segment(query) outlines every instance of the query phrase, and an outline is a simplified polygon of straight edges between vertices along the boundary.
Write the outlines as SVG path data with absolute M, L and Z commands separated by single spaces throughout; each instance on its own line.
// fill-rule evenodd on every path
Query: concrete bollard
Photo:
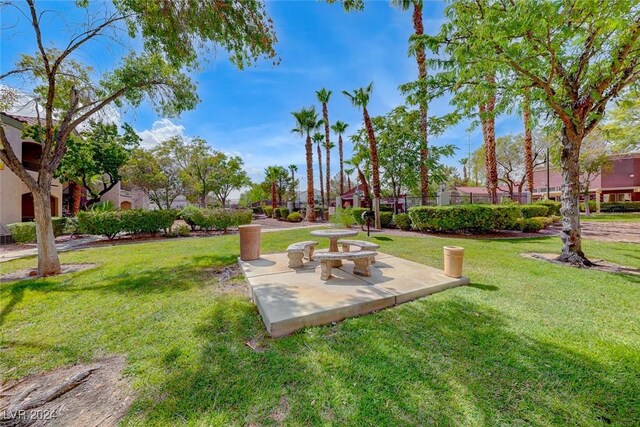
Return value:
M 462 275 L 464 248 L 455 246 L 443 246 L 444 256 L 444 271 L 445 275 L 451 277 L 456 278 L 460 278 Z
M 260 243 L 261 225 L 256 224 L 239 225 L 240 241 L 240 256 L 241 260 L 246 261 L 257 260 L 260 256 Z

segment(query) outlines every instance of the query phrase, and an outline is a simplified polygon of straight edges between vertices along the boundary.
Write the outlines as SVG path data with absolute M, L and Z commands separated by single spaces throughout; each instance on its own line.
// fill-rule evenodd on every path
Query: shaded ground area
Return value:
M 42 278 L 37 273 L 37 269 L 28 268 L 26 269 L 17 270 L 7 274 L 0 275 L 0 283 L 20 280 L 38 278 Z M 66 274 L 84 270 L 91 268 L 96 267 L 96 264 L 65 264 L 61 266 L 62 274 Z
M 636 275 L 640 276 L 640 268 L 624 266 L 601 259 L 590 259 L 590 261 L 596 265 L 588 267 L 579 266 L 557 261 L 558 254 L 548 253 L 523 253 L 522 256 L 529 258 L 536 259 L 553 263 L 560 265 L 577 268 L 586 268 L 590 270 L 597 270 L 612 273 L 619 273 Z
M 28 376 L 20 380 L 3 384 L 0 390 L 0 426 L 115 426 L 125 414 L 133 400 L 132 391 L 123 375 L 126 359 L 122 356 L 110 356 L 89 364 L 80 364 L 67 368 L 62 368 L 41 374 Z
M 380 234 L 371 237 L 385 253 L 442 269 L 442 245 L 465 246 L 464 273 L 472 283 L 366 316 L 320 327 L 312 327 L 280 339 L 268 339 L 255 305 L 240 292 L 241 284 L 233 277 L 221 284 L 222 277 L 235 274 L 224 268 L 235 263 L 240 249 L 237 236 L 166 240 L 135 245 L 110 246 L 61 253 L 62 263 L 97 263 L 97 268 L 62 276 L 0 284 L 0 378 L 15 380 L 115 354 L 127 357 L 126 376 L 135 393 L 134 403 L 120 423 L 124 426 L 215 425 L 471 425 L 636 425 L 640 415 L 637 395 L 640 388 L 640 305 L 639 276 L 569 268 L 521 257 L 520 252 L 551 253 L 559 251 L 560 240 L 547 237 L 490 240 L 411 237 Z M 638 266 L 637 244 L 585 240 L 584 249 L 588 256 L 630 266 Z M 291 243 L 310 239 L 309 229 L 265 233 L 262 237 L 262 253 L 281 253 Z M 24 258 L 1 265 L 9 271 L 35 267 L 35 258 Z

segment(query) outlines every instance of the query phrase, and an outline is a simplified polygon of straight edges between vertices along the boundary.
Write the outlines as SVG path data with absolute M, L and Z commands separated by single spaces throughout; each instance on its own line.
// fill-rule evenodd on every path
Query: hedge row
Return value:
M 19 244 L 34 243 L 37 241 L 36 232 L 36 222 L 22 222 L 20 223 L 16 223 L 8 224 L 7 226 L 15 242 Z M 57 237 L 63 235 L 67 226 L 69 219 L 65 217 L 52 217 L 52 223 L 54 236 Z
M 204 209 L 190 205 L 180 210 L 180 217 L 194 230 L 197 228 L 208 231 L 211 230 L 222 230 L 226 232 L 228 228 L 251 223 L 253 216 L 252 210 L 209 209 Z
M 101 211 L 82 211 L 78 213 L 78 230 L 84 234 L 104 235 L 112 240 L 118 233 L 128 233 L 132 234 L 147 233 L 155 234 L 161 231 L 168 234 L 177 216 L 177 212 L 173 210 L 152 210 L 131 209 L 127 210 Z
M 459 205 L 457 206 L 422 206 L 410 208 L 409 215 L 414 229 L 425 231 L 450 232 L 468 231 L 478 233 L 482 233 L 498 229 L 515 229 L 518 221 L 522 214 L 518 205 Z

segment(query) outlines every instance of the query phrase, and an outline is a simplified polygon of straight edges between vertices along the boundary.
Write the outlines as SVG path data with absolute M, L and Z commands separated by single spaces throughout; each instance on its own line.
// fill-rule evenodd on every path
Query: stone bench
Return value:
M 288 255 L 289 263 L 289 268 L 299 268 L 303 266 L 303 258 L 307 258 L 309 261 L 313 261 L 314 257 L 315 246 L 319 243 L 315 241 L 305 241 L 303 242 L 299 242 L 292 244 L 288 247 L 286 251 Z
M 338 244 L 342 245 L 343 252 L 350 252 L 350 246 L 355 246 L 359 247 L 361 251 L 376 251 L 381 247 L 377 244 L 371 242 L 358 240 L 350 240 L 345 239 L 341 240 L 338 240 Z M 372 257 L 371 264 L 375 264 L 375 257 Z
M 316 255 L 316 259 L 321 262 L 321 280 L 328 280 L 331 276 L 332 261 L 341 260 L 354 261 L 354 267 L 353 272 L 367 277 L 370 276 L 370 269 L 371 261 L 377 253 L 372 251 L 358 251 L 356 252 L 323 252 Z

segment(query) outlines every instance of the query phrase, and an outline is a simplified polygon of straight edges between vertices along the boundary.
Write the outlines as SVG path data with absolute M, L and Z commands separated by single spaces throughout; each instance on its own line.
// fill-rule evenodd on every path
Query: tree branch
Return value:
M 32 192 L 36 190 L 38 186 L 37 182 L 26 170 L 15 154 L 11 145 L 6 136 L 4 128 L 0 123 L 0 141 L 2 144 L 2 148 L 0 148 L 0 160 L 8 166 L 10 170 L 18 176 L 27 186 Z

